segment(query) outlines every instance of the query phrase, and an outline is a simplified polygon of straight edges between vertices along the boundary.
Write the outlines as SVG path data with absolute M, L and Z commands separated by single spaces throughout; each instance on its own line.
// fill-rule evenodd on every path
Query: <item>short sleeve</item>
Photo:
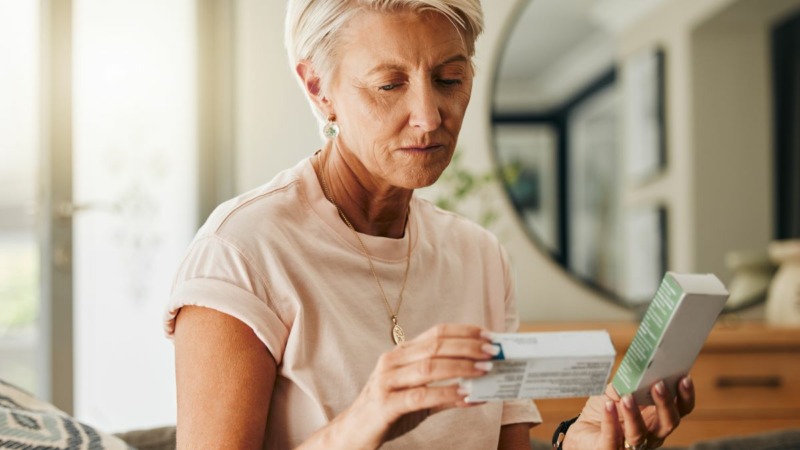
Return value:
M 514 400 L 512 401 L 505 401 L 503 405 L 503 409 L 501 421 L 501 425 L 507 425 L 521 423 L 538 424 L 542 423 L 542 419 L 537 407 L 532 400 Z
M 519 318 L 517 312 L 513 272 L 509 263 L 508 256 L 504 248 L 500 245 L 500 250 L 504 273 L 505 290 L 506 294 L 504 301 L 505 303 L 505 332 L 517 332 L 519 328 Z M 507 425 L 519 423 L 523 423 L 538 424 L 542 422 L 541 415 L 533 401 L 529 400 L 504 401 L 501 425 Z
M 281 363 L 289 332 L 288 321 L 284 321 L 270 302 L 267 283 L 263 276 L 238 248 L 218 236 L 212 235 L 197 239 L 191 246 L 176 275 L 164 320 L 165 333 L 171 338 L 174 334 L 176 316 L 183 306 L 200 306 L 210 308 L 232 316 L 250 327 L 271 353 L 277 364 Z

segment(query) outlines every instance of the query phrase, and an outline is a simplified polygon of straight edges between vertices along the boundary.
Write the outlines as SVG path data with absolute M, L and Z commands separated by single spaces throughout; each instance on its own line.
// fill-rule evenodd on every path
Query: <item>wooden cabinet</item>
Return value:
M 800 428 L 800 328 L 774 328 L 759 322 L 719 323 L 713 330 L 691 372 L 696 388 L 697 403 L 694 411 L 682 421 L 681 425 L 666 442 L 666 446 L 688 445 L 697 441 L 726 436 L 742 435 L 793 427 Z M 617 351 L 617 365 L 622 358 L 636 331 L 636 324 L 625 322 L 606 323 L 571 323 L 523 324 L 520 331 L 550 331 L 604 329 L 608 331 Z M 560 421 L 573 417 L 581 411 L 585 399 L 541 400 L 536 402 L 545 422 L 531 430 L 531 437 L 550 442 L 553 431 Z

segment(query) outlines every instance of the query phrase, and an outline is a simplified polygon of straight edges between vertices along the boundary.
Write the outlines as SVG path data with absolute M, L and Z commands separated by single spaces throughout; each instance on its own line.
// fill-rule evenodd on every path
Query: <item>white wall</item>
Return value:
M 290 70 L 283 43 L 283 23 L 286 2 L 278 0 L 238 0 L 236 15 L 236 110 L 235 114 L 237 151 L 236 172 L 236 190 L 240 192 L 253 188 L 267 181 L 280 171 L 293 165 L 319 148 L 321 142 L 314 117 L 303 95 Z
M 238 82 L 237 93 L 238 190 L 242 191 L 268 181 L 274 174 L 313 153 L 320 145 L 316 123 L 298 86 L 291 75 L 283 47 L 283 18 L 285 2 L 254 0 L 239 0 L 237 15 Z M 597 294 L 575 282 L 554 262 L 540 252 L 523 232 L 516 214 L 499 186 L 495 186 L 496 206 L 502 214 L 503 239 L 516 268 L 520 316 L 524 320 L 606 320 L 631 318 L 631 313 L 600 299 Z M 483 171 L 491 166 L 490 109 L 494 67 L 506 32 L 505 25 L 523 2 L 516 0 L 493 0 L 483 2 L 486 16 L 486 32 L 478 42 L 476 63 L 478 71 L 474 86 L 472 101 L 460 136 L 459 147 L 467 167 Z

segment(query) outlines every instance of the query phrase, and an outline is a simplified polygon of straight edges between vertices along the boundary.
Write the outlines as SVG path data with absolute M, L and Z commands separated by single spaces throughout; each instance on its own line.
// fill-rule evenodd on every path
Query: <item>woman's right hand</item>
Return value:
M 472 378 L 484 375 L 492 368 L 490 360 L 496 351 L 484 329 L 473 325 L 444 324 L 435 326 L 412 340 L 402 343 L 380 357 L 364 388 L 351 406 L 337 417 L 327 426 L 315 433 L 301 448 L 313 448 L 317 442 L 328 448 L 338 447 L 338 440 L 344 437 L 347 441 L 347 448 L 376 449 L 383 443 L 410 431 L 429 415 L 448 408 L 475 405 L 465 402 L 465 393 L 460 391 L 457 383 L 438 385 L 434 383 L 461 378 Z

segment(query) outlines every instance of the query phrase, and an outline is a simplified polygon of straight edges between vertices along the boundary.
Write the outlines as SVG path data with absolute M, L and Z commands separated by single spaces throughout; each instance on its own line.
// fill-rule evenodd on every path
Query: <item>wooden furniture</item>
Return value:
M 683 420 L 680 426 L 666 441 L 666 446 L 686 445 L 702 440 L 789 428 L 800 428 L 800 328 L 778 328 L 768 326 L 761 322 L 721 322 L 716 325 L 695 364 L 691 374 L 695 384 L 697 401 L 695 410 Z M 522 325 L 520 331 L 554 331 L 604 329 L 608 331 L 616 349 L 618 364 L 635 334 L 637 324 L 626 322 L 602 323 L 528 323 Z M 531 436 L 549 442 L 556 427 L 560 421 L 573 417 L 582 409 L 585 399 L 566 399 L 562 400 L 540 400 L 536 402 L 543 417 L 544 423 L 532 429 Z

